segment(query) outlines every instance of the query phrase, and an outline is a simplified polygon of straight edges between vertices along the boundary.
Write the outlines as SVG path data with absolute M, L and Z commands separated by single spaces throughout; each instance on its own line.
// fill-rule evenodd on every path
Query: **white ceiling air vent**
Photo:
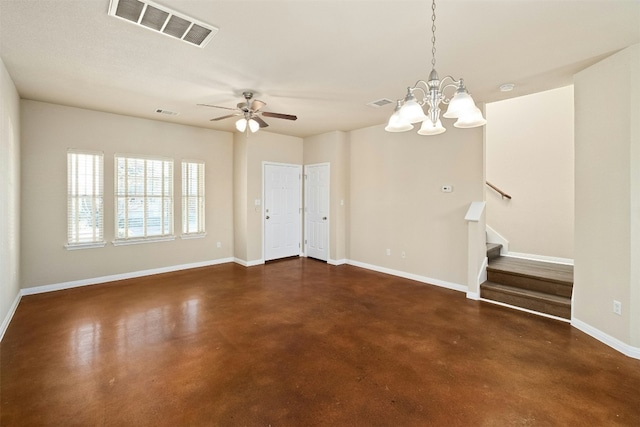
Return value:
M 393 104 L 394 102 L 386 98 L 385 98 L 367 103 L 366 105 L 376 108 L 378 108 L 389 104 Z
M 179 113 L 172 111 L 164 109 L 159 108 L 155 110 L 156 113 L 173 116 L 177 116 Z
M 108 15 L 120 18 L 132 23 L 157 32 L 174 37 L 199 47 L 203 48 L 215 35 L 219 31 L 216 27 L 206 24 L 150 1 L 128 0 L 111 0 L 109 7 Z

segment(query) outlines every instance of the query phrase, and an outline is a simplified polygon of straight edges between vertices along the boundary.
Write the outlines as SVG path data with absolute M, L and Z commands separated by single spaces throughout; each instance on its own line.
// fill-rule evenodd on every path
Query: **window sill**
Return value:
M 202 232 L 204 233 L 197 233 L 183 234 L 180 236 L 182 240 L 183 239 L 197 239 L 206 237 L 206 232 Z
M 82 243 L 76 244 L 66 244 L 64 247 L 68 250 L 76 250 L 85 249 L 100 248 L 104 247 L 106 244 L 105 240 L 101 242 Z
M 120 246 L 140 244 L 158 242 L 175 240 L 175 235 L 168 236 L 164 236 L 141 238 L 121 239 L 117 239 L 111 242 L 115 246 Z

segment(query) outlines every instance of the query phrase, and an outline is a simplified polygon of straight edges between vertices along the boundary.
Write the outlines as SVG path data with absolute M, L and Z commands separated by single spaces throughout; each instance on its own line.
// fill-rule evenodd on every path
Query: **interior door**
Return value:
M 306 256 L 325 261 L 328 260 L 329 251 L 328 247 L 329 237 L 329 194 L 330 168 L 329 164 L 305 165 L 305 252 Z
M 263 168 L 264 186 L 264 257 L 265 261 L 300 255 L 301 247 L 301 213 L 302 209 L 301 202 L 301 165 L 271 164 L 266 163 Z

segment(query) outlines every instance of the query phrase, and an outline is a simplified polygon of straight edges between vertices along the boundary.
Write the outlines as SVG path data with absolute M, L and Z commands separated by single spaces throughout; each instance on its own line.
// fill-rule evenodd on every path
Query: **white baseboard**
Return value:
M 8 327 L 13 317 L 18 306 L 22 296 L 20 291 L 16 296 L 7 314 L 3 320 L 2 324 L 0 326 L 0 342 L 1 342 Z
M 233 258 L 232 261 L 245 267 L 249 267 L 266 264 L 264 260 L 256 260 L 248 261 L 237 258 Z
M 571 323 L 568 319 L 540 312 L 535 311 L 520 307 L 508 304 L 493 300 L 482 298 L 480 296 L 479 300 L 485 302 L 524 312 L 556 320 L 567 323 Z
M 574 265 L 574 260 L 565 258 L 554 257 L 541 255 L 521 253 L 515 252 L 507 252 L 501 256 L 537 261 L 541 261 L 559 264 Z
M 0 340 L 1 342 L 20 302 L 23 295 L 30 295 L 90 285 L 169 272 L 233 262 L 240 264 L 247 267 L 264 264 L 263 260 L 246 261 L 236 258 L 226 258 L 215 260 L 173 266 L 94 278 L 21 289 L 20 293 L 15 298 L 7 314 L 0 325 Z M 347 259 L 327 261 L 332 265 L 340 265 L 347 264 L 362 268 L 387 274 L 466 293 L 468 299 L 479 300 L 562 321 L 567 322 L 569 320 L 544 314 L 498 302 L 481 299 L 478 293 L 468 292 L 467 286 L 382 267 Z M 572 317 L 570 324 L 590 336 L 631 358 L 640 359 L 640 348 L 629 345 L 601 331 L 578 319 Z
M 466 292 L 466 297 L 469 299 L 476 300 L 480 300 L 480 293 L 478 292 Z
M 607 334 L 576 318 L 571 318 L 571 325 L 576 328 L 599 341 L 631 358 L 640 359 L 640 348 L 629 345 Z
M 465 285 L 444 281 L 438 279 L 430 278 L 406 272 L 373 265 L 352 260 L 347 260 L 347 264 L 362 268 L 387 274 L 412 280 L 449 289 L 466 293 L 469 288 Z
M 347 264 L 349 262 L 345 259 L 334 260 L 332 259 L 328 259 L 327 262 L 328 264 L 336 266 L 343 265 Z
M 233 262 L 233 258 L 222 259 L 200 262 L 159 268 L 120 274 L 99 277 L 47 285 L 25 288 L 21 290 L 21 295 L 30 295 L 66 289 L 109 282 L 158 274 L 183 270 L 187 269 L 203 267 L 226 263 Z

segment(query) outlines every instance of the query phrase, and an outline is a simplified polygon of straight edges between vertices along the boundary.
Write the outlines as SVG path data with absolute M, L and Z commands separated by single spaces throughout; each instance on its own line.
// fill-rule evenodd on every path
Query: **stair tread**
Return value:
M 497 243 L 487 243 L 486 246 L 488 251 L 497 248 L 501 248 L 502 246 L 501 244 Z
M 518 296 L 533 298 L 558 305 L 571 306 L 571 298 L 535 291 L 487 281 L 481 284 L 481 290 L 485 289 L 489 290 L 498 291 Z
M 539 261 L 528 260 L 503 256 L 490 261 L 486 270 L 499 271 L 522 276 L 541 278 L 546 280 L 569 285 L 573 285 L 573 266 L 561 264 Z

